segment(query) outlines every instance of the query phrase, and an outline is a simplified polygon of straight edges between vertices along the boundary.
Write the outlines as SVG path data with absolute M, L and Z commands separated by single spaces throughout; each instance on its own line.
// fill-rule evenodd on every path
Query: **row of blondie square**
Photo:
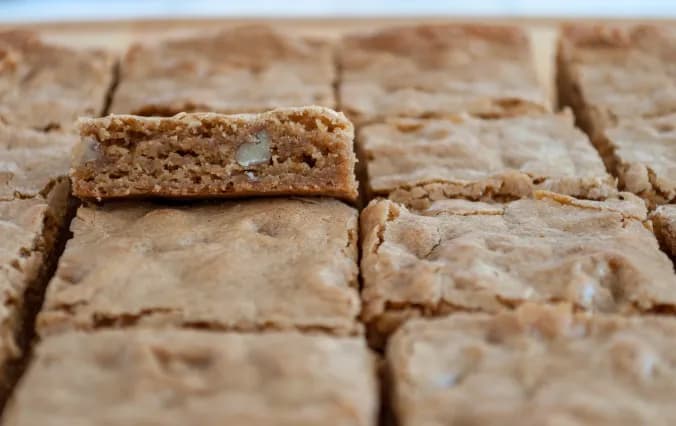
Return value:
M 42 339 L 3 419 L 7 425 L 81 421 L 85 424 L 375 424 L 379 403 L 376 361 L 360 337 L 364 321 L 371 346 L 382 347 L 393 332 L 385 354 L 389 404 L 399 425 L 569 422 L 573 424 L 669 424 L 674 364 L 669 337 L 676 331 L 673 319 L 649 314 L 672 313 L 676 302 L 676 279 L 670 259 L 660 251 L 645 208 L 669 201 L 669 169 L 661 165 L 670 131 L 639 133 L 643 126 L 663 127 L 670 119 L 641 104 L 632 111 L 644 121 L 624 120 L 612 101 L 617 98 L 616 76 L 606 76 L 608 65 L 631 68 L 624 75 L 651 82 L 670 58 L 669 29 L 651 26 L 613 28 L 593 25 L 565 27 L 559 51 L 559 90 L 601 153 L 573 123 L 571 113 L 548 113 L 532 68 L 527 37 L 519 28 L 457 24 L 390 29 L 345 38 L 338 77 L 325 42 L 292 38 L 261 27 L 240 28 L 214 35 L 131 48 L 123 59 L 110 110 L 138 114 L 80 120 L 71 176 L 74 194 L 86 200 L 124 199 L 120 202 L 82 205 L 71 225 L 72 232 L 36 323 Z M 357 126 L 357 150 L 365 171 L 368 197 L 379 197 L 361 212 L 335 199 L 295 197 L 319 195 L 357 200 L 353 122 L 334 110 L 332 83 L 337 78 L 341 108 Z M 619 192 L 606 166 L 629 191 L 640 166 L 654 175 L 649 191 Z M 156 199 L 246 197 L 279 194 L 288 197 L 167 204 Z M 281 108 L 256 114 L 182 113 L 186 111 L 258 111 L 276 105 L 329 105 Z M 659 86 L 657 109 L 668 111 L 670 86 Z M 361 248 L 361 297 L 357 276 L 358 244 Z M 657 226 L 668 236 L 668 220 Z M 419 316 L 448 318 L 406 321 Z

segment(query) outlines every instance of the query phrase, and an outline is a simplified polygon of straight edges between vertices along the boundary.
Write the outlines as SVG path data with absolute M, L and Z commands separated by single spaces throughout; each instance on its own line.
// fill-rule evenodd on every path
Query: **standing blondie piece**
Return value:
M 546 114 L 491 120 L 461 117 L 451 120 L 400 119 L 364 127 L 360 130 L 357 140 L 366 160 L 370 195 L 381 195 L 416 208 L 426 208 L 436 200 L 447 198 L 463 198 L 475 200 L 524 198 L 531 195 L 534 190 L 542 189 L 589 199 L 604 199 L 616 192 L 614 179 L 606 172 L 603 162 L 585 134 L 575 128 L 571 114 Z
M 60 129 L 71 129 L 78 116 L 97 116 L 103 113 L 108 93 L 113 81 L 114 56 L 102 50 L 77 50 L 45 43 L 35 33 L 24 31 L 0 32 L 0 123 L 43 130 Z
M 111 107 L 111 113 L 170 116 L 182 112 L 206 111 L 228 113 L 260 112 L 276 108 L 310 105 L 335 107 L 333 85 L 335 78 L 331 45 L 325 41 L 292 37 L 265 26 L 247 26 L 228 29 L 212 34 L 165 41 L 156 45 L 135 45 L 130 48 L 121 64 L 120 79 Z
M 588 201 L 536 190 L 534 198 L 499 204 L 451 200 L 438 201 L 426 210 L 416 213 L 388 200 L 375 200 L 362 212 L 361 225 L 364 319 L 376 345 L 403 321 L 412 316 L 438 316 L 460 311 L 480 311 L 493 313 L 513 308 L 525 302 L 547 303 L 566 300 L 578 309 L 596 312 L 634 313 L 676 309 L 676 278 L 671 261 L 659 249 L 657 240 L 646 226 L 646 210 L 642 201 L 630 193 L 621 193 L 618 198 L 602 201 Z
M 67 175 L 73 136 L 53 133 L 44 133 L 28 129 L 18 129 L 0 124 L 0 307 L 0 404 L 5 401 L 8 388 L 16 377 L 16 362 L 27 347 L 32 333 L 33 320 L 50 274 L 56 262 L 56 252 L 64 237 L 67 222 L 74 212 L 69 202 L 69 187 Z
M 660 206 L 651 214 L 651 217 L 655 233 L 663 250 L 669 254 L 673 259 L 676 258 L 676 205 L 666 205 Z
M 667 26 L 645 25 L 622 26 L 618 25 L 570 24 L 562 27 L 557 58 L 558 65 L 557 82 L 560 103 L 573 107 L 579 125 L 588 133 L 594 142 L 603 136 L 604 131 L 626 118 L 657 117 L 676 111 L 676 31 Z
M 81 207 L 71 225 L 74 237 L 69 240 L 54 277 L 49 285 L 43 309 L 38 318 L 38 328 L 42 335 L 67 329 L 91 330 L 109 327 L 192 327 L 216 330 L 257 331 L 269 329 L 319 331 L 338 335 L 359 334 L 362 328 L 356 321 L 361 306 L 358 294 L 357 239 L 358 214 L 355 209 L 333 199 L 275 199 L 193 204 L 181 206 L 144 203 L 109 203 L 101 207 L 89 206 Z
M 303 335 L 295 333 L 236 334 L 186 330 L 109 330 L 93 333 L 69 333 L 48 338 L 40 343 L 27 373 L 22 380 L 4 417 L 4 426 L 24 426 L 52 424 L 92 425 L 203 425 L 346 426 L 375 426 L 379 401 L 374 358 L 362 339 Z
M 319 106 L 281 109 L 259 114 L 224 115 L 212 113 L 185 113 L 166 118 L 121 115 L 80 121 L 81 143 L 75 152 L 72 176 L 74 194 L 82 198 L 97 199 L 148 196 L 177 198 L 255 196 L 260 195 L 323 195 L 353 200 L 357 197 L 357 185 L 354 170 L 356 160 L 353 147 L 354 128 L 343 114 Z
M 392 402 L 400 426 L 521 425 L 589 425 L 608 426 L 667 425 L 676 423 L 676 414 L 672 396 L 676 390 L 676 358 L 673 337 L 676 333 L 676 320 L 666 317 L 624 317 L 609 315 L 571 314 L 569 307 L 524 306 L 515 312 L 491 316 L 480 314 L 459 314 L 443 319 L 410 321 L 393 336 L 387 351 L 387 364 L 393 389 Z
M 544 93 L 538 83 L 533 63 L 529 40 L 524 31 L 517 27 L 449 24 L 385 29 L 374 33 L 349 35 L 343 39 L 340 49 L 340 70 L 339 98 L 342 110 L 357 124 L 379 121 L 388 117 L 442 117 L 464 112 L 490 118 L 509 116 L 548 109 Z

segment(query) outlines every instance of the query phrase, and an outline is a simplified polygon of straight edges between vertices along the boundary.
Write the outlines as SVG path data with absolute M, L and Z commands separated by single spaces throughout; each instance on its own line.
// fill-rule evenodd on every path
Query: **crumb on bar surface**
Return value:
M 602 135 L 603 131 L 625 118 L 656 117 L 676 112 L 676 70 L 673 66 L 673 61 L 676 56 L 676 31 L 666 25 L 644 24 L 635 25 L 574 23 L 562 26 L 557 55 L 557 84 L 560 104 L 572 106 L 579 125 L 595 140 Z
M 565 301 L 574 305 L 576 309 L 608 313 L 673 312 L 676 308 L 676 279 L 671 262 L 659 249 L 658 244 L 648 225 L 645 206 L 639 198 L 629 193 L 621 193 L 617 198 L 604 201 L 577 200 L 571 197 L 536 190 L 535 198 L 515 201 L 506 204 L 448 200 L 438 201 L 426 210 L 415 212 L 388 200 L 374 200 L 361 214 L 362 275 L 363 279 L 362 301 L 364 305 L 362 316 L 376 345 L 403 321 L 412 316 L 437 316 L 459 311 L 480 311 L 493 313 L 513 308 L 525 302 L 547 303 Z
M 343 39 L 340 47 L 339 62 L 341 73 L 338 91 L 341 109 L 355 122 L 360 124 L 378 121 L 386 117 L 441 117 L 464 112 L 483 117 L 492 118 L 548 110 L 549 106 L 543 91 L 537 80 L 528 35 L 519 27 L 466 24 L 440 24 L 384 29 L 372 33 L 347 35 Z
M 80 121 L 81 142 L 76 150 L 72 175 L 75 194 L 82 198 L 110 198 L 150 196 L 179 198 L 251 196 L 258 195 L 322 195 L 354 200 L 357 196 L 357 185 L 354 171 L 356 159 L 353 148 L 354 128 L 343 114 L 323 107 L 311 106 L 299 108 L 284 108 L 257 114 L 224 115 L 215 113 L 184 113 L 165 118 L 118 115 Z
M 224 113 L 259 112 L 275 108 L 309 105 L 335 106 L 333 87 L 335 76 L 332 47 L 327 41 L 296 37 L 264 25 L 250 25 L 221 30 L 212 34 L 191 36 L 167 40 L 157 44 L 134 44 L 128 51 L 121 64 L 120 82 L 111 105 L 111 113 L 170 116 L 180 112 L 211 111 Z
M 611 315 L 572 314 L 567 306 L 537 306 L 529 305 L 512 312 L 492 316 L 479 314 L 458 314 L 444 319 L 414 320 L 406 324 L 391 338 L 387 353 L 387 367 L 392 385 L 392 403 L 400 426 L 477 424 L 486 425 L 522 424 L 526 425 L 561 424 L 572 425 L 631 426 L 641 424 L 667 425 L 676 422 L 672 396 L 676 389 L 676 360 L 673 337 L 676 333 L 676 320 L 670 317 L 623 317 Z
M 69 240 L 54 277 L 48 287 L 44 307 L 38 318 L 38 331 L 44 335 L 70 329 L 90 330 L 114 327 L 177 327 L 245 331 L 293 329 L 342 335 L 360 334 L 363 327 L 356 320 L 361 307 L 358 294 L 357 239 L 358 214 L 356 209 L 332 199 L 275 198 L 185 205 L 132 202 L 109 203 L 99 207 L 94 205 L 81 207 L 71 225 L 74 237 Z
M 47 43 L 41 40 L 36 33 L 20 30 L 0 31 L 0 123 L 43 130 L 70 130 L 78 116 L 94 116 L 103 114 L 107 95 L 114 78 L 114 57 L 111 53 L 100 50 L 79 50 Z
M 141 424 L 184 425 L 189 424 L 214 425 L 347 426 L 375 426 L 378 406 L 378 395 L 375 359 L 361 339 L 303 335 L 298 333 L 239 334 L 188 330 L 107 330 L 94 333 L 68 333 L 47 338 L 38 345 L 35 356 L 5 415 L 5 425 L 23 426 L 51 424 L 106 425 Z
M 399 119 L 363 127 L 358 134 L 357 140 L 367 164 L 368 183 L 370 195 L 389 196 L 393 200 L 418 208 L 426 208 L 437 199 L 450 198 L 465 198 L 474 200 L 522 198 L 530 196 L 534 190 L 543 189 L 588 199 L 604 199 L 616 193 L 615 180 L 606 172 L 603 162 L 585 134 L 574 127 L 572 115 L 568 112 L 560 114 L 544 114 L 493 120 L 484 120 L 463 116 L 450 120 Z

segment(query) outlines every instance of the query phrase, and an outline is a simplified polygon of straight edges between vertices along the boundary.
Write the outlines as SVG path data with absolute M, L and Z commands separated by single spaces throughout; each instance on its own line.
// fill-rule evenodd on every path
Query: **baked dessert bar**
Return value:
M 576 23 L 562 26 L 557 57 L 557 84 L 560 104 L 573 107 L 579 125 L 595 140 L 602 136 L 603 131 L 625 118 L 656 117 L 676 112 L 676 69 L 673 64 L 676 56 L 676 30 L 665 25 L 608 25 Z
M 374 357 L 361 339 L 303 335 L 295 333 L 235 334 L 188 330 L 107 330 L 94 333 L 69 333 L 48 338 L 40 343 L 27 373 L 22 380 L 5 415 L 4 425 L 22 426 L 51 424 L 106 425 L 256 425 L 309 426 L 314 425 L 375 426 L 378 402 Z
M 51 130 L 56 129 L 69 130 L 79 116 L 92 116 L 101 115 L 104 111 L 107 96 L 114 79 L 114 57 L 111 53 L 100 50 L 77 50 L 43 42 L 35 32 L 17 31 L 0 32 L 0 123 L 43 130 Z
M 676 332 L 676 321 L 669 317 L 623 317 L 611 315 L 571 314 L 567 307 L 524 306 L 516 311 L 492 316 L 480 314 L 459 314 L 443 319 L 410 321 L 393 336 L 387 351 L 388 370 L 393 384 L 392 401 L 400 426 L 425 425 L 539 425 L 550 424 L 616 426 L 671 424 L 676 422 L 672 396 L 676 381 L 673 337 Z
M 388 117 L 443 117 L 464 112 L 487 118 L 510 116 L 549 109 L 548 102 L 537 80 L 527 34 L 519 27 L 469 24 L 440 24 L 385 29 L 373 33 L 348 35 L 342 40 L 339 57 L 340 76 L 339 91 L 340 108 L 356 123 L 362 124 L 381 120 Z
M 466 116 L 450 120 L 398 119 L 362 127 L 357 138 L 367 164 L 368 180 L 371 195 L 380 195 L 416 208 L 426 208 L 436 200 L 447 198 L 463 198 L 475 200 L 514 199 L 530 196 L 536 188 L 591 199 L 604 199 L 616 193 L 615 180 L 606 172 L 603 162 L 585 134 L 574 127 L 572 115 L 567 112 L 560 114 L 543 114 L 493 120 L 476 119 Z
M 639 119 L 627 119 L 622 121 L 604 132 L 603 136 L 599 138 L 597 144 L 610 170 L 618 176 L 620 188 L 634 193 L 645 199 L 651 209 L 659 204 L 670 203 L 676 201 L 676 113 L 660 117 Z
M 170 116 L 180 112 L 209 111 L 225 113 L 259 112 L 281 107 L 316 105 L 335 108 L 333 83 L 335 79 L 332 46 L 326 41 L 294 37 L 265 26 L 252 25 L 225 29 L 219 32 L 169 40 L 153 45 L 136 44 L 129 49 L 121 64 L 120 81 L 111 106 L 111 113 Z
M 47 290 L 45 304 L 38 318 L 38 331 L 44 335 L 66 329 L 90 330 L 109 327 L 179 327 L 245 331 L 298 329 L 343 335 L 360 333 L 361 327 L 356 320 L 360 310 L 358 291 L 357 242 L 358 213 L 355 209 L 333 199 L 276 199 L 194 204 L 181 206 L 145 203 L 109 203 L 102 206 L 81 206 L 71 225 L 74 236 L 68 243 L 56 273 Z
M 667 252 L 672 258 L 676 258 L 676 205 L 664 205 L 658 207 L 655 211 L 651 213 L 651 217 L 654 230 L 657 237 L 663 250 Z
M 66 223 L 75 211 L 69 199 L 69 186 L 67 176 L 69 160 L 68 140 L 65 136 L 52 133 L 47 134 L 27 129 L 17 129 L 0 124 L 0 383 L 0 405 L 4 402 L 8 389 L 16 378 L 21 354 L 27 347 L 32 330 L 32 322 L 51 271 L 55 265 L 58 248 L 65 236 Z
M 168 118 L 114 115 L 98 119 L 80 120 L 81 143 L 74 154 L 74 165 L 71 173 L 74 194 L 80 198 L 99 199 L 146 196 L 180 198 L 270 195 L 324 195 L 353 200 L 358 196 L 354 168 L 356 160 L 353 149 L 354 129 L 343 114 L 320 106 L 280 109 L 258 114 L 224 115 L 212 113 L 184 113 Z
M 438 201 L 427 210 L 416 212 L 388 200 L 373 200 L 361 214 L 363 299 L 363 319 L 367 324 L 372 342 L 377 345 L 404 320 L 413 316 L 438 316 L 460 311 L 480 311 L 492 313 L 513 308 L 525 302 L 546 303 L 566 300 L 579 310 L 610 313 L 671 312 L 676 309 L 676 279 L 671 262 L 659 249 L 657 241 L 647 225 L 646 209 L 642 201 L 629 193 L 621 193 L 617 198 L 604 201 L 589 201 L 537 190 L 533 198 L 498 204 L 453 200 Z

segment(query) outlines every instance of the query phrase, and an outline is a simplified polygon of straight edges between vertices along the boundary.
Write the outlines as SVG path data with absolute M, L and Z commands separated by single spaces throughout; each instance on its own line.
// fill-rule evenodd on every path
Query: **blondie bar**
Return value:
M 571 113 L 534 115 L 494 120 L 486 120 L 464 117 L 448 120 L 399 119 L 367 126 L 360 130 L 357 140 L 367 164 L 369 191 L 372 195 L 389 196 L 393 200 L 418 208 L 426 208 L 436 200 L 446 198 L 465 198 L 474 200 L 523 198 L 531 195 L 534 189 L 543 189 L 589 199 L 604 199 L 617 192 L 614 179 L 606 172 L 603 162 L 585 134 L 575 128 Z
M 629 193 L 620 193 L 618 198 L 605 201 L 589 201 L 537 190 L 533 198 L 498 204 L 453 200 L 438 201 L 424 211 L 415 212 L 388 200 L 374 200 L 361 214 L 361 230 L 364 319 L 368 326 L 372 342 L 377 345 L 406 318 L 419 315 L 437 316 L 459 311 L 480 311 L 493 313 L 513 308 L 525 302 L 547 303 L 558 301 L 569 301 L 576 309 L 607 313 L 670 312 L 676 310 L 676 279 L 671 262 L 659 249 L 657 241 L 648 227 L 646 210 L 642 201 Z
M 36 33 L 25 31 L 0 31 L 0 123 L 43 130 L 61 129 L 65 130 L 70 129 L 78 116 L 94 116 L 103 114 L 107 96 L 114 79 L 114 56 L 110 53 L 100 50 L 77 50 L 43 42 Z
M 548 102 L 537 80 L 528 35 L 519 27 L 452 24 L 441 24 L 385 29 L 373 33 L 348 35 L 342 40 L 339 57 L 340 75 L 339 92 L 340 108 L 355 122 L 360 124 L 378 121 L 388 117 L 442 117 L 464 112 L 479 116 L 491 118 L 508 116 L 549 109 Z
M 48 338 L 40 343 L 27 373 L 21 382 L 4 417 L 4 426 L 21 426 L 54 424 L 101 425 L 209 425 L 348 426 L 375 426 L 379 399 L 375 369 L 375 359 L 361 339 L 303 335 L 296 333 L 270 333 L 254 335 L 187 330 L 107 330 L 93 333 L 69 333 Z
M 278 199 L 175 205 L 140 203 L 109 203 L 102 206 L 85 206 L 80 208 L 71 226 L 74 236 L 68 243 L 55 276 L 48 287 L 44 307 L 38 318 L 38 331 L 44 335 L 66 329 L 90 330 L 109 327 L 179 327 L 245 331 L 294 329 L 346 335 L 361 333 L 361 327 L 356 320 L 361 307 L 358 294 L 357 239 L 358 214 L 355 209 L 335 200 L 327 199 Z
M 676 360 L 673 337 L 676 333 L 676 320 L 669 317 L 623 317 L 611 315 L 572 314 L 567 306 L 538 306 L 526 305 L 516 311 L 492 316 L 481 314 L 459 314 L 443 319 L 411 321 L 394 334 L 387 351 L 387 364 L 392 387 L 392 403 L 400 426 L 439 425 L 588 425 L 609 426 L 664 425 L 676 423 L 672 394 L 676 391 Z
M 226 29 L 216 33 L 169 40 L 153 45 L 136 44 L 129 49 L 121 64 L 120 81 L 111 106 L 111 113 L 170 116 L 180 112 L 208 111 L 226 113 L 260 112 L 281 107 L 316 105 L 335 108 L 333 84 L 335 79 L 332 46 L 326 41 L 293 37 L 268 27 L 254 25 Z
M 342 114 L 323 107 L 282 108 L 259 114 L 224 115 L 213 113 L 184 113 L 168 118 L 117 115 L 80 121 L 81 142 L 75 153 L 72 173 L 73 191 L 78 197 L 98 199 L 147 196 L 179 198 L 250 196 L 263 195 L 324 195 L 353 200 L 357 197 L 357 185 L 354 170 L 356 161 L 353 146 L 354 132 L 352 124 Z

